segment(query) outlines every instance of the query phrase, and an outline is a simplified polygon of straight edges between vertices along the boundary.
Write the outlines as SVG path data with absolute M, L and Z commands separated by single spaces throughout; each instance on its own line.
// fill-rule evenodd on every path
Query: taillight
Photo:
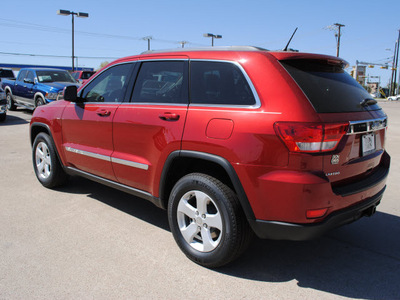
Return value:
M 335 150 L 339 142 L 346 133 L 348 129 L 348 123 L 312 123 L 290 122 L 278 122 L 274 124 L 275 133 L 280 137 L 291 152 L 307 152 L 312 153 L 325 152 Z

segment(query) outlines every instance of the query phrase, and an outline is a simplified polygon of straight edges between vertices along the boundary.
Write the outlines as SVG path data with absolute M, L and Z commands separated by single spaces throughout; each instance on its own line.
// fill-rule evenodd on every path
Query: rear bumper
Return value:
M 349 207 L 332 213 L 321 222 L 309 224 L 297 224 L 273 221 L 255 220 L 249 220 L 251 226 L 258 237 L 266 239 L 285 240 L 291 240 L 295 241 L 308 240 L 316 238 L 328 231 L 332 229 L 355 221 L 364 216 L 371 216 L 375 211 L 380 202 L 386 186 L 375 195 L 361 202 Z

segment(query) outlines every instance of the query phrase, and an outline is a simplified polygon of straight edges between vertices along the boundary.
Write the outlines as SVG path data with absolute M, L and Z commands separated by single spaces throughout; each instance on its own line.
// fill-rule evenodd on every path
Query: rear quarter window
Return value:
M 256 103 L 253 93 L 247 81 L 239 67 L 232 63 L 226 62 L 192 61 L 190 65 L 191 77 L 191 103 L 196 104 L 232 105 L 241 105 L 250 106 Z
M 341 65 L 337 64 L 331 64 L 327 61 L 321 60 L 297 60 L 289 60 L 279 61 L 288 72 L 302 90 L 318 113 L 359 112 L 369 110 L 377 110 L 382 109 L 377 105 L 362 106 L 361 103 L 366 99 L 370 99 L 371 95 L 353 78 L 345 71 Z

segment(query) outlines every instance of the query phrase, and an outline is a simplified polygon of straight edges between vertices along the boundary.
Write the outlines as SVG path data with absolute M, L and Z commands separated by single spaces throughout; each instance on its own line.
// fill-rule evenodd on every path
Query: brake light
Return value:
M 282 139 L 289 151 L 294 152 L 307 152 L 311 153 L 326 152 L 335 150 L 340 141 L 347 131 L 349 124 L 347 123 L 337 123 L 333 124 L 327 123 L 312 123 L 290 122 L 278 122 L 274 124 L 275 133 Z

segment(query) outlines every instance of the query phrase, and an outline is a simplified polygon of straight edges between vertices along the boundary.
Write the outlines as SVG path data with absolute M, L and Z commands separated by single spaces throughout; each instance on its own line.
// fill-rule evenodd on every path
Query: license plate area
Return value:
M 362 141 L 361 146 L 362 156 L 365 156 L 369 154 L 374 152 L 376 148 L 375 139 L 375 134 L 373 133 L 368 134 L 362 135 L 361 140 Z

